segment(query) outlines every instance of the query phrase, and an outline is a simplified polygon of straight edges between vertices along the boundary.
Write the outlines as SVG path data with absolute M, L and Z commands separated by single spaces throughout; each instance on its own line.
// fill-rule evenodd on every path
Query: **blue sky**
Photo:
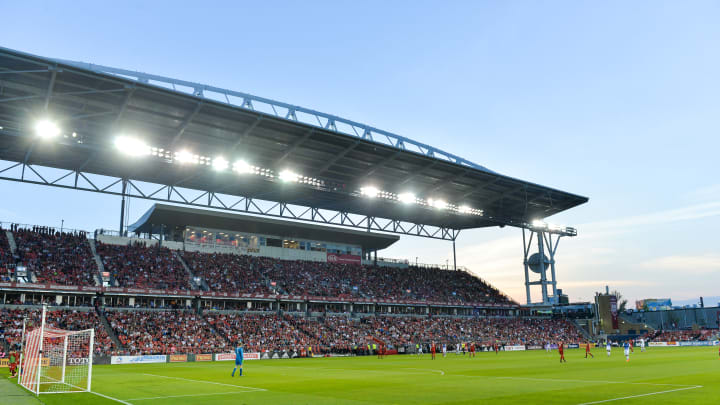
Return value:
M 121 2 L 76 2 L 1 2 L 0 46 L 43 55 L 133 69 L 239 90 L 335 114 L 395 132 L 449 151 L 501 173 L 591 197 L 589 203 L 549 220 L 578 227 L 579 237 L 562 241 L 557 259 L 559 285 L 574 300 L 588 300 L 607 283 L 631 299 L 668 296 L 677 300 L 720 295 L 720 252 L 715 234 L 720 227 L 719 103 L 720 85 L 720 2 L 607 1 L 335 2 Z M 62 218 L 68 226 L 81 229 L 117 228 L 118 198 L 1 182 L 2 199 L 0 220 L 59 225 Z M 464 232 L 458 241 L 458 261 L 523 302 L 520 230 L 507 228 Z M 380 255 L 440 263 L 452 258 L 451 244 L 408 237 Z M 141 214 L 150 203 L 132 200 L 131 221 Z

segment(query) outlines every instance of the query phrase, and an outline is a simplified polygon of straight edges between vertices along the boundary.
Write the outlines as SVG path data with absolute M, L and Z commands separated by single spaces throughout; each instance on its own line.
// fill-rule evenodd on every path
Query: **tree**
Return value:
M 618 312 L 623 312 L 625 311 L 627 306 L 628 300 L 626 299 L 623 300 L 623 295 L 616 290 L 610 293 L 616 297 L 618 305 Z

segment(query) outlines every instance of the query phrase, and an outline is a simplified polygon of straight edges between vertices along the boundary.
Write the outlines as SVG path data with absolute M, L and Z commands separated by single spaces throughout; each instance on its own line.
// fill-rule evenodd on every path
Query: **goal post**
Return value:
M 91 387 L 94 334 L 94 329 L 72 331 L 59 329 L 48 326 L 46 322 L 46 308 L 44 305 L 40 327 L 26 331 L 23 346 L 21 373 L 19 380 L 20 385 L 37 395 L 48 393 L 65 393 L 90 391 Z

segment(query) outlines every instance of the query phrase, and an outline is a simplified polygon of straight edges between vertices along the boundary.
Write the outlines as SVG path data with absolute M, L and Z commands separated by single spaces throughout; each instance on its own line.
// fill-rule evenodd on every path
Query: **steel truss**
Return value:
M 405 150 L 468 167 L 492 173 L 489 169 L 458 156 L 420 142 L 380 129 L 330 114 L 274 100 L 245 93 L 203 84 L 135 71 L 88 63 L 59 59 L 54 59 L 59 63 L 73 66 L 103 74 L 108 74 L 148 85 L 152 85 L 191 95 L 203 99 L 225 103 L 232 106 L 272 115 L 277 117 L 310 125 L 327 130 L 390 146 L 400 150 Z
M 554 232 L 542 229 L 536 228 L 522 228 L 523 236 L 523 259 L 525 278 L 525 284 L 527 301 L 527 305 L 531 305 L 531 286 L 536 285 L 541 286 L 542 304 L 557 304 L 558 302 L 555 262 L 555 257 L 561 236 L 573 236 L 575 235 L 559 232 Z M 530 281 L 530 263 L 531 249 L 533 246 L 533 239 L 534 237 L 537 245 L 537 254 L 540 280 Z M 548 286 L 552 287 L 552 295 L 548 295 Z M 547 276 L 548 267 L 550 268 L 550 280 Z M 529 231 L 529 239 L 526 235 L 526 229 Z M 554 239 L 552 235 L 556 235 Z
M 232 196 L 211 191 L 183 189 L 170 184 L 161 184 L 136 181 L 131 179 L 87 173 L 80 170 L 57 169 L 23 162 L 11 162 L 5 167 L 0 167 L 0 180 L 4 180 L 119 196 L 122 198 L 121 212 L 124 212 L 124 198 L 133 198 L 241 213 L 352 228 L 368 231 L 375 231 L 453 241 L 458 237 L 460 230 L 350 213 L 319 208 L 296 205 L 285 202 L 271 201 L 245 196 Z M 41 175 L 41 171 L 49 169 L 58 172 L 51 179 Z M 120 232 L 126 228 L 121 214 Z M 194 190 L 199 195 L 190 195 Z M 100 181 L 93 177 L 101 177 Z

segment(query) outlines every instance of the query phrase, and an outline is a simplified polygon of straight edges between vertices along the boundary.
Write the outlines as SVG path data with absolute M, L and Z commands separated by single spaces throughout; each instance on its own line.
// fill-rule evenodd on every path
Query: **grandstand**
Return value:
M 240 342 L 257 358 L 310 357 L 314 355 L 365 355 L 377 352 L 377 343 L 390 354 L 414 353 L 433 344 L 465 348 L 518 350 L 548 348 L 560 341 L 578 345 L 588 339 L 588 331 L 552 307 L 560 302 L 554 259 L 558 238 L 576 236 L 575 228 L 546 224 L 546 218 L 586 202 L 588 198 L 506 176 L 457 156 L 395 134 L 324 113 L 229 90 L 109 67 L 45 58 L 0 47 L 0 72 L 3 76 L 0 112 L 0 179 L 119 196 L 119 229 L 72 230 L 36 225 L 0 223 L 0 343 L 5 351 L 18 349 L 24 319 L 31 328 L 38 324 L 40 304 L 50 304 L 47 325 L 64 330 L 95 329 L 94 363 L 105 364 L 157 355 L 175 361 L 222 359 Z M 456 265 L 429 265 L 377 256 L 404 235 L 452 241 L 453 249 L 462 230 L 497 226 L 522 229 L 527 302 L 521 305 L 470 270 Z M 127 224 L 126 198 L 150 200 L 156 203 L 133 224 Z M 532 304 L 530 287 L 541 287 L 541 302 Z M 38 121 L 27 121 L 26 109 L 34 111 Z M 530 270 L 541 277 L 531 282 Z M 529 254 L 534 242 L 539 252 Z

